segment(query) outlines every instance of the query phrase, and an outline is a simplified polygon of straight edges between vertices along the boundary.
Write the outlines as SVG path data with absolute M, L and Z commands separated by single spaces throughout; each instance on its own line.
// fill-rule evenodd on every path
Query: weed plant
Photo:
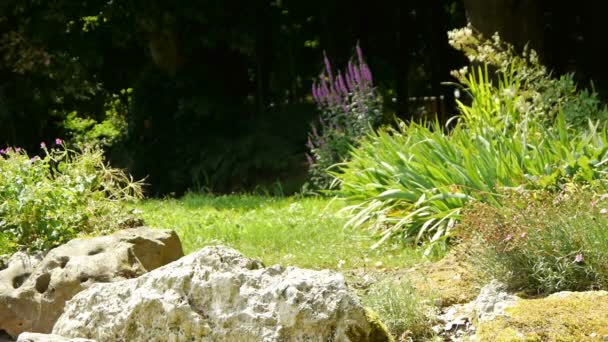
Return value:
M 399 341 L 404 341 L 411 340 L 416 341 L 427 340 L 434 335 L 432 327 L 435 322 L 435 309 L 432 305 L 429 299 L 422 298 L 417 292 L 415 288 L 405 279 L 399 280 L 387 279 L 379 282 L 371 286 L 363 297 L 364 304 L 376 312 L 389 329 L 394 336 L 400 337 Z
M 134 182 L 124 171 L 109 167 L 105 164 L 102 151 L 98 149 L 86 149 L 81 152 L 74 151 L 66 148 L 61 140 L 57 139 L 54 147 L 47 147 L 46 143 L 41 144 L 42 156 L 30 158 L 25 151 L 18 148 L 6 148 L 0 151 L 0 254 L 13 252 L 17 250 L 42 251 L 52 248 L 82 234 L 99 234 L 139 224 L 139 219 L 123 205 L 127 201 L 136 200 L 142 197 L 141 182 Z
M 481 278 L 495 278 L 508 284 L 511 289 L 536 294 L 547 294 L 560 291 L 579 291 L 608 288 L 608 203 L 606 195 L 599 195 L 587 190 L 570 187 L 559 194 L 544 191 L 522 192 L 514 192 L 503 198 L 503 207 L 496 207 L 481 203 L 477 203 L 467 210 L 462 222 L 457 228 L 471 245 L 473 250 L 471 261 L 480 272 Z

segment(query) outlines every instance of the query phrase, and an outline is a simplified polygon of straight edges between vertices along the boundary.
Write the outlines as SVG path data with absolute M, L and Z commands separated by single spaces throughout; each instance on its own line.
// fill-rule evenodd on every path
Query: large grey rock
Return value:
M 357 298 L 349 292 L 342 275 L 328 271 L 318 271 L 276 266 L 265 268 L 260 262 L 244 257 L 235 250 L 224 247 L 207 247 L 177 261 L 137 278 L 113 283 L 97 283 L 72 298 L 54 327 L 53 333 L 64 336 L 85 337 L 101 341 L 240 341 L 389 341 L 387 331 L 364 309 Z
M 16 342 L 97 342 L 91 339 L 77 338 L 66 338 L 58 335 L 50 334 L 46 334 L 25 332 L 20 334 Z
M 47 333 L 51 331 L 55 322 L 62 312 L 66 301 L 79 292 L 98 282 L 111 282 L 133 278 L 180 258 L 183 254 L 181 244 L 177 235 L 172 231 L 141 227 L 119 231 L 112 235 L 100 237 L 75 239 L 48 252 L 44 258 L 40 255 L 32 256 L 22 253 L 17 253 L 4 263 L 4 269 L 0 269 L 0 331 L 4 331 L 14 337 L 25 331 Z

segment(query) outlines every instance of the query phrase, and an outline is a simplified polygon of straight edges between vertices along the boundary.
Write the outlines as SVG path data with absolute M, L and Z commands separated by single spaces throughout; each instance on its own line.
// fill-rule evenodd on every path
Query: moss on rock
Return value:
M 477 338 L 481 341 L 594 341 L 600 341 L 608 339 L 608 291 L 590 291 L 588 292 L 561 292 L 542 299 L 522 299 L 514 306 L 506 309 L 505 316 L 498 317 L 494 320 L 481 323 L 478 327 Z
M 376 313 L 371 309 L 366 307 L 365 310 L 366 320 L 371 324 L 371 330 L 365 341 L 374 342 L 395 342 L 387 327 L 380 319 L 377 313 Z M 349 336 L 353 341 L 361 339 L 354 338 L 354 336 Z

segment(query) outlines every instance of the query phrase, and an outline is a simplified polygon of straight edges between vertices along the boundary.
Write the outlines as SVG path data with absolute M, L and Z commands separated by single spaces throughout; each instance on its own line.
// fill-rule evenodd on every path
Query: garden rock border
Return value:
M 5 262 L 0 270 L 0 330 L 13 337 L 27 331 L 32 332 L 49 333 L 63 311 L 65 303 L 78 293 L 98 283 L 105 283 L 134 278 L 182 257 L 183 252 L 180 240 L 175 231 L 140 227 L 118 231 L 112 235 L 90 238 L 78 238 L 49 251 L 46 255 L 38 254 L 31 256 L 24 253 L 16 253 Z

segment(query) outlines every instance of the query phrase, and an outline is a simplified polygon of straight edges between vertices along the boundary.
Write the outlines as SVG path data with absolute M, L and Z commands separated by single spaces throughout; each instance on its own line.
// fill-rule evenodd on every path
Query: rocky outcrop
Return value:
M 25 331 L 47 333 L 51 331 L 55 322 L 63 311 L 65 302 L 81 291 L 97 283 L 105 283 L 134 278 L 175 260 L 183 256 L 181 244 L 177 235 L 172 231 L 141 227 L 119 231 L 112 235 L 100 237 L 75 239 L 48 252 L 45 256 L 39 255 L 32 256 L 22 253 L 17 253 L 4 263 L 0 273 L 0 331 L 4 331 L 14 337 Z
M 608 291 L 587 291 L 585 292 L 559 292 L 544 298 L 528 299 L 520 299 L 505 309 L 502 315 L 495 316 L 492 320 L 487 320 L 479 323 L 477 327 L 477 340 L 484 341 L 608 341 Z
M 601 341 L 608 341 L 608 309 L 608 292 L 604 291 L 570 292 L 559 292 L 543 298 L 524 299 L 507 293 L 505 285 L 497 281 L 493 281 L 482 289 L 480 294 L 475 301 L 462 305 L 455 305 L 448 308 L 438 318 L 443 325 L 435 327 L 436 332 L 446 341 Z
M 383 326 L 364 309 L 357 298 L 348 290 L 342 275 L 328 271 L 317 271 L 277 266 L 266 268 L 259 262 L 245 257 L 232 249 L 224 247 L 208 247 L 138 278 L 112 283 L 99 283 L 78 294 L 67 304 L 64 312 L 55 325 L 53 333 L 64 336 L 85 337 L 101 341 L 331 341 L 389 341 L 390 337 Z

